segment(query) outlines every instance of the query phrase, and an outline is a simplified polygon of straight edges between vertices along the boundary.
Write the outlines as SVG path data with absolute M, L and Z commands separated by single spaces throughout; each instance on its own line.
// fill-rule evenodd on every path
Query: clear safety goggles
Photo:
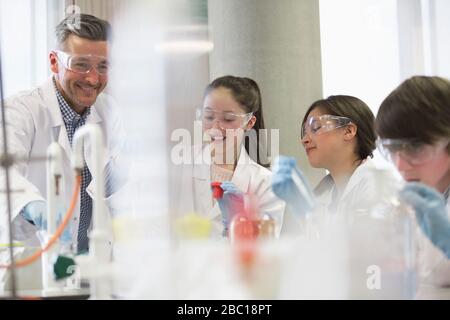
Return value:
M 387 160 L 395 164 L 398 157 L 400 157 L 411 165 L 420 165 L 428 162 L 432 160 L 444 149 L 450 144 L 450 140 L 443 140 L 433 144 L 428 144 L 412 139 L 382 139 L 378 138 L 376 142 L 377 147 L 383 157 Z
M 227 112 L 215 111 L 207 107 L 197 109 L 196 116 L 197 120 L 202 121 L 203 126 L 208 127 L 212 127 L 217 120 L 219 122 L 219 126 L 223 129 L 235 129 L 242 128 L 249 122 L 253 115 L 252 112 L 244 114 L 238 114 Z
M 55 53 L 58 59 L 63 65 L 67 69 L 74 72 L 81 74 L 86 74 L 90 72 L 94 67 L 99 75 L 106 75 L 109 70 L 109 63 L 107 58 L 103 56 L 91 55 L 71 55 L 65 52 L 57 50 Z
M 310 137 L 322 134 L 338 128 L 343 127 L 352 123 L 351 119 L 346 117 L 337 116 L 331 115 L 323 115 L 319 116 L 313 116 L 309 117 L 305 122 L 302 127 L 301 134 L 301 140 L 308 134 Z

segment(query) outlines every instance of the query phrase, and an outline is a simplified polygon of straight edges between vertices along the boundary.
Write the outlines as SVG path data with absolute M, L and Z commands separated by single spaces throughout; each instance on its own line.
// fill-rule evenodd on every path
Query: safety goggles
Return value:
M 310 136 L 314 136 L 322 134 L 338 128 L 343 127 L 352 123 L 351 119 L 346 117 L 337 116 L 331 115 L 323 115 L 319 116 L 313 116 L 309 117 L 302 126 L 301 135 L 302 140 L 307 134 Z
M 444 149 L 450 144 L 450 140 L 442 140 L 434 144 L 428 144 L 412 139 L 382 139 L 378 138 L 376 142 L 377 147 L 383 157 L 387 160 L 395 164 L 398 157 L 400 157 L 411 165 L 420 165 L 428 162 L 432 160 Z
M 223 129 L 235 129 L 242 128 L 249 122 L 253 115 L 252 112 L 244 114 L 238 114 L 227 112 L 215 111 L 207 107 L 197 109 L 196 116 L 197 120 L 200 120 L 205 127 L 212 127 L 217 120 L 219 122 L 219 126 Z
M 109 70 L 109 63 L 106 57 L 102 56 L 90 55 L 71 55 L 65 52 L 57 50 L 55 53 L 58 59 L 63 65 L 67 69 L 74 72 L 81 74 L 86 74 L 90 72 L 94 67 L 99 75 L 106 75 Z

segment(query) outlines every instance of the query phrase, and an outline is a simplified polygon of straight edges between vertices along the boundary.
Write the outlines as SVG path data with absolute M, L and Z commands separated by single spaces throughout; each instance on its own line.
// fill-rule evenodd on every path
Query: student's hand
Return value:
M 24 219 L 33 224 L 40 230 L 46 230 L 47 226 L 46 213 L 47 215 L 47 207 L 45 201 L 32 201 L 25 206 L 20 213 Z
M 26 220 L 35 225 L 38 229 L 43 231 L 47 231 L 47 204 L 43 201 L 32 201 L 24 207 L 24 208 L 21 212 L 21 214 Z M 60 236 L 60 240 L 65 243 L 69 243 L 72 241 L 71 226 L 71 219 Z M 57 227 L 59 226 L 63 218 L 66 213 L 66 211 L 61 208 L 57 210 Z
M 275 162 L 273 167 L 272 182 L 272 190 L 280 199 L 284 200 L 294 213 L 301 215 L 308 213 L 314 206 L 314 198 L 313 193 L 306 179 L 301 171 L 297 167 L 295 157 L 279 156 Z
M 401 200 L 403 200 L 414 208 L 417 221 L 421 229 L 424 233 L 432 242 L 436 246 L 450 259 L 450 220 L 448 216 L 445 200 L 441 194 L 431 188 L 419 183 L 408 183 L 400 193 Z
M 244 193 L 236 188 L 236 187 L 232 182 L 226 181 L 221 184 L 221 188 L 224 190 L 222 198 L 217 200 L 219 207 L 221 211 L 222 218 L 222 222 L 224 227 L 224 235 L 226 235 L 229 228 L 229 225 L 232 219 L 237 212 L 238 211 L 244 208 Z

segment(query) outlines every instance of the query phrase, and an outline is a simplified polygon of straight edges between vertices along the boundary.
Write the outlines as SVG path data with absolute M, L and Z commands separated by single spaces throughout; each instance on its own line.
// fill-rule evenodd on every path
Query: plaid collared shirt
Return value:
M 87 234 L 91 221 L 92 213 L 92 198 L 87 194 L 86 189 L 92 179 L 91 173 L 86 165 L 85 165 L 82 172 L 82 181 L 80 193 L 80 218 L 78 232 L 78 252 L 88 251 L 89 247 L 89 242 Z M 77 129 L 84 125 L 90 113 L 90 107 L 86 109 L 82 115 L 77 114 L 70 106 L 57 88 L 54 78 L 53 80 L 58 102 L 67 132 L 70 145 L 72 146 L 73 137 Z

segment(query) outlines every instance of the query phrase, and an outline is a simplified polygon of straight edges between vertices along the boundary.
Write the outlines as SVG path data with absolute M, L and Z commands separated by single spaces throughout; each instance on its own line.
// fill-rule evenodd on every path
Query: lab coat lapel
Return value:
M 92 160 L 92 142 L 90 138 L 85 139 L 84 146 L 84 154 L 87 166 L 94 177 L 94 164 Z M 100 123 L 103 121 L 97 111 L 96 104 L 91 107 L 90 113 L 87 119 L 86 124 L 95 124 L 101 127 Z M 105 168 L 109 160 L 109 154 L 105 144 L 105 138 L 106 140 L 105 132 L 103 132 L 104 136 L 103 137 L 103 148 L 104 146 L 103 155 L 104 153 L 102 169 Z
M 45 107 L 47 108 L 49 116 L 49 124 L 52 129 L 53 136 L 50 138 L 54 141 L 57 141 L 64 151 L 68 159 L 70 159 L 72 154 L 72 150 L 68 138 L 66 129 L 63 120 L 58 101 L 56 95 L 56 93 L 52 78 L 50 78 L 47 82 L 42 88 L 42 99 Z
M 345 201 L 346 198 L 351 195 L 351 193 L 360 182 L 361 180 L 365 178 L 365 175 L 368 169 L 373 167 L 373 162 L 369 159 L 365 159 L 356 169 L 350 178 L 348 182 L 342 195 L 341 200 L 340 202 Z
M 51 127 L 55 128 L 64 125 L 64 124 L 56 95 L 55 86 L 54 88 L 53 80 L 50 78 L 47 83 L 42 86 L 42 102 L 47 109 L 49 114 L 50 118 L 49 122 Z

